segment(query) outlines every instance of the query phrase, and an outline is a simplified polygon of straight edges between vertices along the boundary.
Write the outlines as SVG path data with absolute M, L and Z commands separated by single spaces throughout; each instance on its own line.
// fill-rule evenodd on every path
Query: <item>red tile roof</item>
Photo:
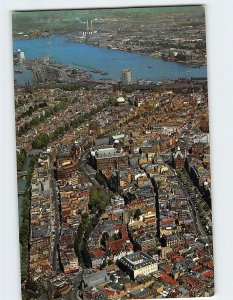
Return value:
M 110 296 L 114 296 L 116 293 L 116 291 L 114 290 L 110 290 L 112 289 L 105 288 L 104 291 L 104 293 Z
M 173 253 L 170 254 L 170 258 L 173 259 L 175 259 L 179 261 L 183 261 L 184 259 L 184 257 L 173 252 Z
M 194 266 L 192 269 L 195 271 L 197 271 L 203 268 L 200 266 Z
M 128 233 L 129 232 L 125 231 L 123 232 L 122 233 L 122 239 L 127 240 L 128 240 L 129 236 L 128 238 Z
M 163 273 L 161 277 L 161 279 L 165 281 L 165 282 L 174 286 L 177 285 L 177 282 L 171 277 L 165 273 Z
M 122 224 L 117 224 L 113 226 L 113 230 L 122 230 L 126 231 L 126 226 Z
M 153 218 L 148 220 L 147 219 L 146 223 L 155 223 L 155 218 Z
M 121 240 L 112 241 L 108 242 L 106 242 L 106 248 L 111 249 L 113 251 L 119 251 L 123 250 L 125 242 L 122 238 Z
M 80 194 L 82 196 L 89 196 L 90 192 L 88 191 L 81 191 Z
M 163 219 L 161 222 L 161 224 L 167 225 L 172 223 L 170 219 Z
M 206 270 L 208 271 L 204 271 L 201 275 L 205 277 L 212 277 L 213 275 L 213 271 L 211 270 Z
M 89 249 L 90 252 L 94 254 L 95 254 L 95 256 L 99 257 L 103 257 L 104 255 L 104 251 L 100 249 L 90 248 L 92 249 Z
M 199 280 L 197 278 L 191 277 L 187 277 L 187 282 L 189 283 L 194 284 Z
M 211 261 L 207 263 L 207 266 L 212 268 L 213 266 L 214 268 L 214 265 L 213 261 Z

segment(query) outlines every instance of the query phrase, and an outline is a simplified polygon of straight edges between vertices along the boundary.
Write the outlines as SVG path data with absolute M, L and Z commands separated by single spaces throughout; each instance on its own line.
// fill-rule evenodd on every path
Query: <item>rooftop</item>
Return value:
M 125 256 L 120 259 L 120 262 L 127 266 L 131 269 L 134 270 L 156 263 L 156 261 L 151 257 L 147 254 L 143 252 L 135 252 L 137 253 L 130 254 Z

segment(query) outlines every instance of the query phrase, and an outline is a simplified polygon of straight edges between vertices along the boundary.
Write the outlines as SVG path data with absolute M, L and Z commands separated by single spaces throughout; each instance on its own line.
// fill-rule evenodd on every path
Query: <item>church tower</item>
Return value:
M 173 153 L 173 167 L 177 170 L 182 171 L 180 170 L 184 169 L 185 163 L 185 156 L 181 151 L 179 147 L 178 147 L 176 152 Z

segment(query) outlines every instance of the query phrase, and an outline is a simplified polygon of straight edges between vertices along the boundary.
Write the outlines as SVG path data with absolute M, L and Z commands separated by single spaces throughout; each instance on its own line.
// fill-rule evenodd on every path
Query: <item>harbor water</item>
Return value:
M 67 40 L 65 37 L 54 37 L 50 38 L 40 38 L 34 39 L 14 40 L 13 43 L 14 51 L 21 49 L 25 54 L 26 59 L 33 59 L 45 56 L 50 55 L 52 60 L 60 63 L 78 68 L 79 66 L 85 69 L 96 69 L 108 73 L 105 75 L 91 73 L 94 79 L 105 78 L 113 78 L 120 81 L 122 68 L 131 68 L 132 72 L 132 76 L 134 80 L 138 79 L 147 80 L 160 81 L 168 79 L 177 79 L 181 77 L 207 77 L 207 70 L 206 66 L 203 66 L 195 68 L 191 65 L 162 60 L 162 58 L 153 57 L 146 55 L 123 51 L 113 49 L 101 48 L 83 43 L 78 43 Z M 15 74 L 15 78 L 19 84 L 23 84 L 28 81 L 32 81 L 32 73 L 28 70 L 23 70 L 23 73 Z

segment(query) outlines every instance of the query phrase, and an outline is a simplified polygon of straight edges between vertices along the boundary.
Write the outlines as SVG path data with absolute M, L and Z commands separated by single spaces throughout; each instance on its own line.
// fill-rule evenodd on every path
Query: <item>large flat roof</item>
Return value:
M 127 266 L 129 268 L 133 270 L 136 270 L 149 265 L 156 263 L 156 262 L 152 257 L 147 254 L 143 252 L 135 252 L 137 253 L 130 254 L 125 256 L 120 259 L 120 262 Z

